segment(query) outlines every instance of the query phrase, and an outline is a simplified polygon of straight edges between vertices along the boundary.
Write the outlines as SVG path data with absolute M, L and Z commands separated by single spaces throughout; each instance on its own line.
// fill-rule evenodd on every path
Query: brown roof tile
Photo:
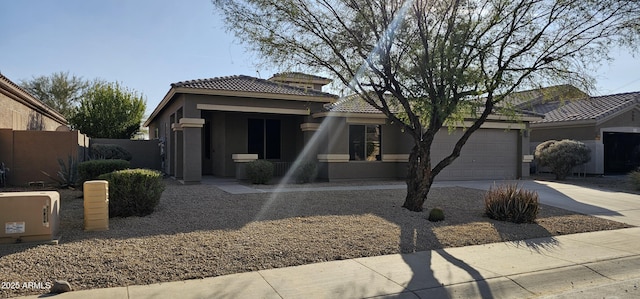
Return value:
M 328 93 L 307 89 L 287 85 L 249 76 L 241 75 L 217 77 L 214 78 L 183 81 L 171 84 L 173 88 L 188 88 L 214 90 L 265 93 L 306 96 L 337 97 L 335 95 Z
M 584 120 L 598 120 L 622 110 L 630 106 L 640 103 L 640 92 L 625 93 L 586 98 L 569 101 L 558 101 L 542 102 L 532 106 L 534 112 L 542 113 L 546 116 L 541 120 L 534 123 L 545 123 L 571 121 Z

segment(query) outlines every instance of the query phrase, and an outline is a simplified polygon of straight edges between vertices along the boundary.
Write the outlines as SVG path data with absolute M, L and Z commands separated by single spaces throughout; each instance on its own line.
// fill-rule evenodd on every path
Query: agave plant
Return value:
M 61 186 L 65 188 L 72 187 L 76 187 L 78 180 L 78 161 L 70 155 L 68 157 L 68 166 L 63 159 L 58 158 L 58 163 L 61 169 L 58 171 L 58 175 L 61 180 L 60 182 Z

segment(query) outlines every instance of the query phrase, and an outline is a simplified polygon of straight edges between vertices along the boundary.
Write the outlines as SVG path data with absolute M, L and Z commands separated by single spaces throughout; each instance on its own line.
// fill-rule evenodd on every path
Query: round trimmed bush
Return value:
M 537 146 L 535 150 L 535 159 L 540 167 L 549 167 L 555 175 L 557 180 L 564 180 L 574 167 L 589 162 L 590 160 L 590 150 L 584 143 L 573 140 L 565 139 L 560 141 L 554 140 L 545 141 Z
M 274 170 L 274 166 L 272 162 L 265 160 L 257 160 L 247 163 L 246 170 L 247 175 L 250 181 L 254 184 L 267 184 L 273 177 Z
M 433 208 L 430 212 L 428 218 L 429 221 L 434 222 L 442 221 L 446 218 L 445 217 L 443 210 L 439 208 Z
M 317 166 L 315 162 L 311 161 L 306 161 L 308 162 L 303 162 L 295 169 L 294 174 L 297 183 L 303 184 L 305 183 L 309 183 L 313 181 L 317 175 Z
M 100 175 L 99 179 L 109 181 L 109 217 L 145 216 L 151 214 L 159 203 L 161 195 L 165 188 L 162 173 L 147 169 L 127 169 Z

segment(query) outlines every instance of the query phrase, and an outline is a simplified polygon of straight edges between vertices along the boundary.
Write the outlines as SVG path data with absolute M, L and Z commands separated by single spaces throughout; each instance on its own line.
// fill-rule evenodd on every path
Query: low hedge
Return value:
M 273 178 L 274 170 L 274 165 L 272 162 L 265 160 L 256 160 L 251 162 L 247 163 L 246 170 L 247 175 L 252 184 L 266 184 Z
M 145 216 L 151 214 L 159 203 L 161 195 L 165 188 L 162 173 L 147 169 L 126 169 L 104 174 L 98 177 L 98 179 L 109 181 L 109 217 Z
M 89 180 L 93 180 L 104 174 L 119 170 L 122 170 L 130 168 L 130 162 L 125 160 L 117 159 L 113 159 L 111 160 L 91 160 L 82 162 L 78 164 L 78 175 L 81 183 Z

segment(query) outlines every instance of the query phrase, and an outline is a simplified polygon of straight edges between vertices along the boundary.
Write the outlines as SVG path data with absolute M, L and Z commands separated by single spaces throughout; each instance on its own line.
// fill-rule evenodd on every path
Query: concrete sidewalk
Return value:
M 521 241 L 462 247 L 406 254 L 400 254 L 330 262 L 236 274 L 210 278 L 146 285 L 78 291 L 58 295 L 53 298 L 179 298 L 183 299 L 196 298 L 368 298 L 372 297 L 389 298 L 534 298 L 579 290 L 578 297 L 585 298 L 584 290 L 591 290 L 595 287 L 618 286 L 611 292 L 626 291 L 621 298 L 631 298 L 640 297 L 639 287 L 619 285 L 640 279 L 640 227 L 620 230 L 578 234 Z
M 525 298 L 602 298 L 603 294 L 620 298 L 640 298 L 640 227 L 618 230 L 596 232 L 456 248 L 337 261 L 229 275 L 203 279 L 72 292 L 58 295 L 52 298 L 271 298 Z M 640 195 L 585 188 L 565 184 L 533 181 L 518 181 L 525 188 L 538 191 L 541 202 L 563 208 L 640 226 Z M 435 187 L 458 186 L 487 190 L 494 183 L 489 181 L 439 182 Z M 251 187 L 243 186 L 243 192 L 275 192 L 271 190 L 250 191 Z M 234 189 L 233 183 L 229 181 L 227 187 Z M 42 298 L 37 295 L 25 298 Z M 387 185 L 383 188 L 399 188 Z M 285 190 L 292 193 L 298 190 Z

